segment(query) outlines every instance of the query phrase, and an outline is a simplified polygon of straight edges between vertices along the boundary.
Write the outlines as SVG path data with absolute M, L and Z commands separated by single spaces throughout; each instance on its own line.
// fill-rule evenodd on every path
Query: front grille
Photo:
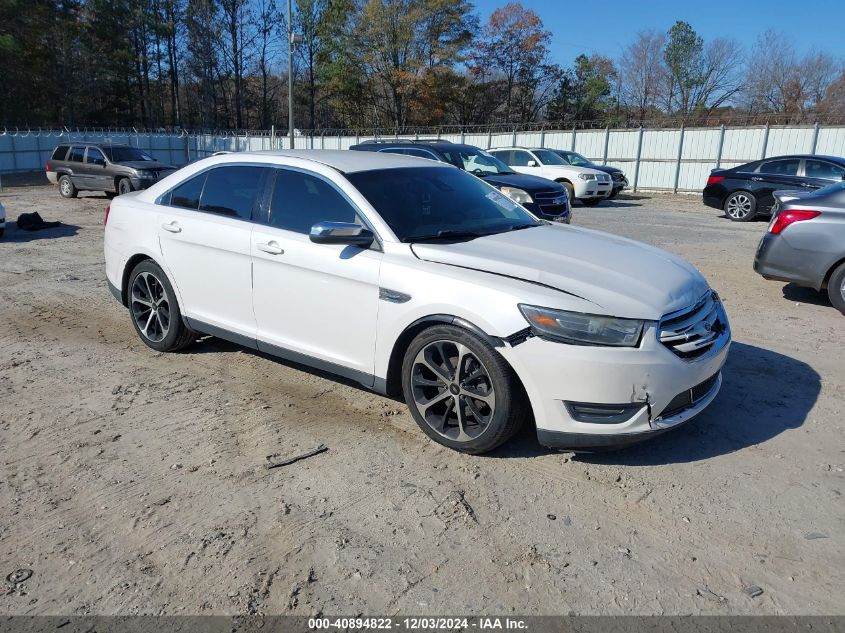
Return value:
M 719 372 L 690 389 L 685 390 L 673 398 L 661 413 L 659 417 L 663 418 L 673 416 L 693 407 L 712 391 L 719 379 Z
M 699 357 L 707 353 L 726 330 L 728 325 L 717 294 L 711 290 L 691 308 L 670 314 L 663 318 L 660 323 L 659 336 L 660 342 L 680 357 L 689 360 Z
M 533 196 L 535 200 L 538 204 L 551 204 L 552 200 L 557 198 L 564 197 L 568 194 L 565 189 L 563 191 L 559 190 L 543 191 L 535 193 Z
M 604 173 L 602 174 L 597 175 L 597 181 L 599 182 L 606 183 L 610 182 L 611 178 L 609 174 Z

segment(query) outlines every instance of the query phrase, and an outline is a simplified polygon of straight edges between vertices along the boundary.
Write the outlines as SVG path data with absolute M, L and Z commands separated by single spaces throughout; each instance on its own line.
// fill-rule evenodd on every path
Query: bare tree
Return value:
M 691 88 L 690 103 L 693 110 L 709 112 L 723 105 L 734 97 L 740 90 L 742 86 L 741 72 L 744 59 L 743 51 L 735 41 L 724 38 L 718 38 L 711 41 L 704 47 L 699 64 L 699 73 L 696 81 Z
M 619 61 L 621 92 L 623 103 L 636 112 L 638 121 L 642 124 L 649 112 L 657 106 L 658 99 L 666 79 L 666 71 L 663 61 L 662 52 L 666 42 L 665 34 L 653 31 L 644 31 L 637 34 L 637 39 L 627 47 Z

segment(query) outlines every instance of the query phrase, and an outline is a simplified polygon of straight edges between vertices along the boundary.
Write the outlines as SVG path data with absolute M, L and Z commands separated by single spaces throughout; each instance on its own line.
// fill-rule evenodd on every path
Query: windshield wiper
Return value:
M 473 239 L 487 235 L 490 233 L 481 233 L 472 231 L 452 230 L 442 230 L 434 234 L 407 237 L 402 239 L 403 242 L 410 242 L 425 241 L 443 239 Z
M 521 224 L 510 227 L 509 231 L 515 231 L 523 229 L 530 228 L 538 226 L 541 226 L 541 224 L 535 223 L 531 223 L 529 224 Z

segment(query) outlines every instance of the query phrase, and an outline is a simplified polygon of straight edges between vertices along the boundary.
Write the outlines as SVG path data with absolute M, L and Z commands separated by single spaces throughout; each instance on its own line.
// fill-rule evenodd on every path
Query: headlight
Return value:
M 593 180 L 597 179 L 595 174 L 585 173 L 581 173 L 577 175 L 580 179 L 590 181 L 588 180 Z
M 529 204 L 533 202 L 533 200 L 527 192 L 521 189 L 517 188 L 503 186 L 499 190 L 518 204 Z
M 582 345 L 595 345 L 629 347 L 636 347 L 639 343 L 645 322 L 641 320 L 626 319 L 572 312 L 519 304 L 519 309 L 538 335 L 549 337 L 571 344 Z

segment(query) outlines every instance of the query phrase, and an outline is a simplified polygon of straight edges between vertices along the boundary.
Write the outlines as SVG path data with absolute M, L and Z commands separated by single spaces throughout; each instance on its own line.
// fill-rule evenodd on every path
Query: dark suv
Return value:
M 609 199 L 616 197 L 619 193 L 627 187 L 629 183 L 623 171 L 618 168 L 606 165 L 598 165 L 577 152 L 564 150 L 551 149 L 551 151 L 557 154 L 571 165 L 579 167 L 586 167 L 598 170 L 606 173 L 610 175 L 612 179 L 612 189 L 610 193 L 607 197 Z
M 352 150 L 394 153 L 429 159 L 447 163 L 469 172 L 490 184 L 537 216 L 546 219 L 569 223 L 571 219 L 571 208 L 566 188 L 562 185 L 544 178 L 516 173 L 501 161 L 490 154 L 472 145 L 459 144 L 441 140 L 420 140 L 416 141 L 392 140 L 369 140 L 349 148 Z
M 61 196 L 68 198 L 76 197 L 77 193 L 84 190 L 105 192 L 107 197 L 149 187 L 160 179 L 176 170 L 176 167 L 159 162 L 139 149 L 124 145 L 80 143 L 58 145 L 46 165 L 47 179 L 54 184 L 58 183 Z

